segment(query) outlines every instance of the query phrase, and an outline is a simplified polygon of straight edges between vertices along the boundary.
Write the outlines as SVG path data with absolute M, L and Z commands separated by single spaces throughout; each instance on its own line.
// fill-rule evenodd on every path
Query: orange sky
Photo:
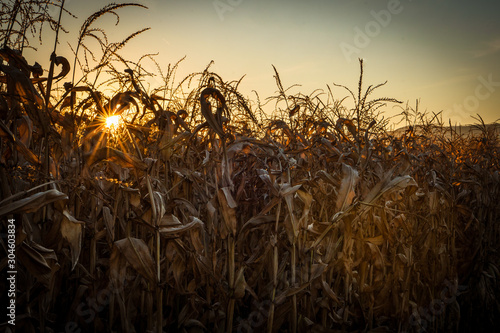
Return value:
M 335 83 L 346 85 L 356 91 L 359 72 L 358 56 L 365 60 L 365 82 L 370 85 L 388 81 L 387 85 L 375 92 L 372 97 L 393 97 L 415 106 L 415 100 L 420 99 L 420 109 L 437 112 L 442 111 L 444 120 L 450 118 L 453 124 L 475 122 L 470 116 L 479 113 L 487 123 L 500 119 L 500 22 L 498 18 L 500 3 L 496 1 L 426 0 L 350 1 L 219 0 L 163 1 L 146 0 L 137 2 L 146 5 L 150 9 L 126 8 L 119 11 L 120 23 L 116 27 L 113 15 L 101 17 L 95 26 L 104 28 L 111 41 L 118 41 L 135 31 L 148 26 L 152 28 L 131 43 L 120 53 L 130 60 L 136 60 L 145 53 L 159 53 L 156 59 L 163 68 L 187 55 L 178 72 L 178 80 L 190 73 L 203 70 L 211 60 L 216 61 L 212 69 L 226 81 L 237 80 L 246 74 L 240 87 L 241 93 L 255 100 L 251 91 L 256 90 L 262 99 L 274 94 L 276 88 L 272 64 L 277 68 L 285 87 L 295 84 L 302 85 L 290 91 L 307 94 Z M 86 1 L 68 0 L 65 7 L 79 18 L 64 16 L 63 25 L 71 32 L 61 37 L 60 53 L 67 51 L 66 41 L 74 46 L 79 28 L 86 17 L 107 3 L 95 0 Z M 387 116 L 399 113 L 400 109 L 389 107 L 385 109 Z M 334 93 L 339 99 L 347 95 L 342 89 L 335 88 Z M 43 45 L 52 48 L 52 41 L 45 41 Z M 42 48 L 38 52 L 51 52 Z

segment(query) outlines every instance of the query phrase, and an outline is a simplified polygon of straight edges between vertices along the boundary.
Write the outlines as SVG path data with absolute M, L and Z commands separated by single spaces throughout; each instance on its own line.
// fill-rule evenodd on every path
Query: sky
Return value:
M 342 84 L 356 91 L 359 74 L 358 57 L 364 60 L 364 83 L 376 84 L 388 81 L 386 85 L 375 91 L 371 97 L 392 97 L 407 103 L 414 108 L 419 98 L 419 111 L 442 112 L 445 123 L 463 124 L 476 122 L 470 117 L 479 113 L 486 123 L 500 119 L 500 2 L 496 0 L 471 1 L 461 0 L 343 0 L 311 0 L 307 1 L 263 0 L 204 0 L 165 1 L 145 0 L 135 2 L 143 4 L 150 9 L 131 7 L 119 10 L 120 22 L 116 27 L 113 15 L 102 16 L 95 24 L 106 31 L 111 41 L 119 41 L 135 31 L 147 27 L 152 28 L 132 41 L 120 52 L 129 60 L 138 60 L 144 53 L 158 53 L 156 59 L 163 69 L 186 56 L 179 68 L 177 78 L 181 79 L 189 73 L 201 71 L 213 60 L 211 70 L 217 73 L 226 81 L 238 80 L 245 76 L 239 87 L 242 94 L 255 101 L 254 89 L 263 101 L 277 91 L 272 64 L 276 67 L 285 88 L 297 84 L 289 93 L 311 94 L 316 89 L 327 91 L 327 85 Z M 104 6 L 108 2 L 93 0 L 82 1 L 66 0 L 66 8 L 79 18 L 64 15 L 62 24 L 70 32 L 60 38 L 74 45 L 81 25 L 87 16 Z M 401 109 L 389 105 L 384 110 L 387 117 L 400 113 Z M 348 95 L 344 89 L 333 88 L 334 97 L 340 99 Z M 63 41 L 59 48 L 64 49 Z

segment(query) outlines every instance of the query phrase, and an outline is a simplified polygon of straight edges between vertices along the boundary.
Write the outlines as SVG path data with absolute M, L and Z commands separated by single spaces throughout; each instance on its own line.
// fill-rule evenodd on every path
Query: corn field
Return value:
M 8 221 L 15 220 L 16 286 L 16 326 L 10 326 L 5 315 L 0 320 L 0 332 L 217 332 L 493 332 L 500 324 L 500 166 L 499 124 L 485 124 L 479 115 L 473 132 L 460 133 L 459 129 L 443 122 L 441 114 L 422 112 L 389 97 L 372 97 L 381 85 L 365 85 L 361 59 L 358 88 L 342 87 L 355 107 L 348 108 L 329 89 L 308 95 L 290 94 L 274 67 L 277 93 L 263 102 L 246 99 L 237 89 L 241 81 L 225 81 L 208 67 L 177 81 L 175 75 L 180 62 L 150 73 L 142 64 L 155 58 L 146 54 L 137 61 L 124 60 L 119 51 L 146 29 L 134 33 L 121 42 L 110 42 L 96 25 L 100 17 L 137 4 L 109 4 L 89 17 L 82 25 L 72 60 L 58 55 L 55 46 L 48 69 L 22 55 L 31 35 L 41 30 L 41 24 L 57 33 L 63 29 L 57 18 L 64 10 L 62 1 L 54 18 L 47 12 L 48 1 L 2 3 L 0 86 L 0 241 L 0 292 L 3 308 L 7 305 Z M 382 110 L 400 104 L 403 130 L 391 132 Z M 146 81 L 154 76 L 161 84 L 151 88 Z M 87 40 L 98 40 L 99 49 L 91 50 Z M 263 112 L 264 105 L 274 107 L 274 113 Z

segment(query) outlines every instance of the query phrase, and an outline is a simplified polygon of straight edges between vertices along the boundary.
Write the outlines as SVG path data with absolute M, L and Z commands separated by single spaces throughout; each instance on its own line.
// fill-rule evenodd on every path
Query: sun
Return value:
M 119 115 L 113 115 L 105 118 L 105 124 L 106 128 L 110 129 L 115 128 L 115 129 L 119 127 L 120 126 L 121 118 Z

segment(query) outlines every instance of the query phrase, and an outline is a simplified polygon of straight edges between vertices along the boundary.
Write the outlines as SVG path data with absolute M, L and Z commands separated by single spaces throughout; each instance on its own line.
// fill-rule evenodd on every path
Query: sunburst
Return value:
M 123 122 L 120 116 L 118 115 L 111 115 L 105 118 L 105 127 L 109 129 L 117 129 L 121 124 Z

